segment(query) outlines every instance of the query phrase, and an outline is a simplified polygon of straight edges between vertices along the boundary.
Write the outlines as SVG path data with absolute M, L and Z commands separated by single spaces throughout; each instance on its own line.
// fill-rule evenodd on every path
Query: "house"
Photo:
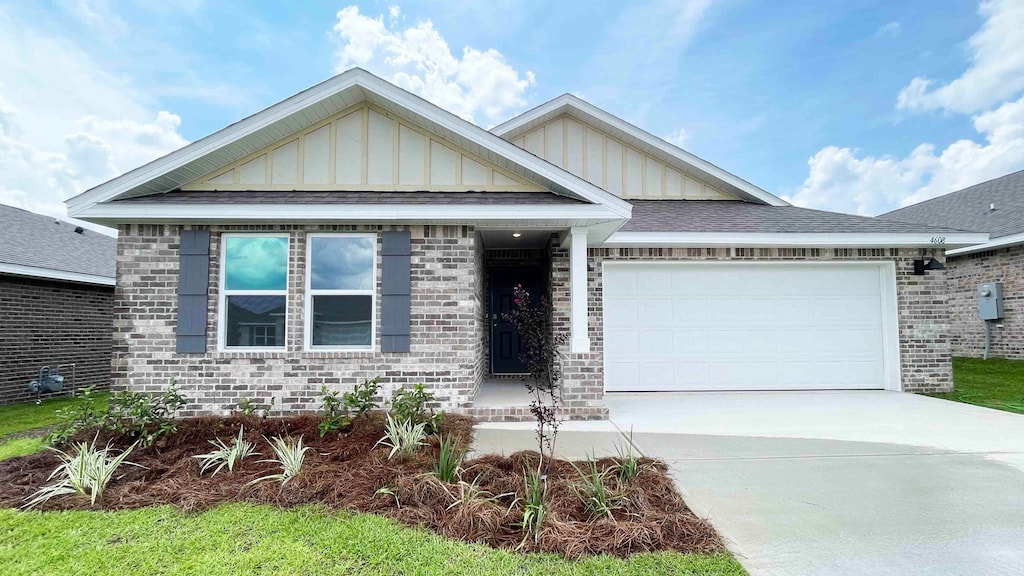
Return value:
M 528 417 L 526 404 L 496 400 L 488 392 L 520 372 L 514 332 L 501 321 L 515 283 L 551 296 L 553 329 L 570 337 L 563 357 L 563 405 L 571 418 L 604 418 L 604 394 L 624 391 L 873 388 L 913 391 L 948 390 L 950 383 L 949 319 L 941 275 L 913 275 L 913 260 L 938 237 L 950 248 L 985 242 L 988 235 L 797 208 L 737 177 L 575 97 L 565 95 L 487 131 L 360 69 L 352 69 L 68 201 L 70 215 L 119 228 L 118 288 L 115 305 L 115 386 L 158 391 L 174 379 L 192 400 L 187 413 L 229 410 L 245 397 L 274 398 L 287 410 L 316 409 L 321 385 L 343 388 L 378 375 L 387 389 L 423 381 L 444 407 L 498 420 Z
M 6 205 L 0 205 L 0 351 L 0 405 L 35 398 L 26 385 L 38 377 L 40 368 L 74 364 L 61 370 L 69 387 L 73 382 L 79 389 L 90 385 L 105 386 L 109 383 L 112 346 L 112 311 L 114 298 L 116 238 L 68 222 Z
M 989 234 L 990 241 L 947 251 L 946 274 L 948 280 L 952 349 L 954 356 L 982 357 L 985 353 L 986 329 L 990 338 L 990 356 L 1017 359 L 1024 358 L 1024 238 L 1024 170 L 1008 175 L 890 212 L 878 217 L 887 221 L 898 221 L 970 230 Z M 989 282 L 1001 282 L 1004 305 L 1004 318 L 988 323 L 979 317 L 978 298 L 978 284 Z

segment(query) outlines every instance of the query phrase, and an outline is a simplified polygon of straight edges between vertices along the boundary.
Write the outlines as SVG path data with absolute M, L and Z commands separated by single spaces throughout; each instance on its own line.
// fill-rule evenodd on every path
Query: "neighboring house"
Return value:
M 116 238 L 50 217 L 0 204 L 0 404 L 26 400 L 36 397 L 26 389 L 29 381 L 37 378 L 40 368 L 74 363 L 75 382 L 79 388 L 92 385 L 105 386 L 110 382 L 113 306 L 115 278 Z M 72 371 L 68 366 L 62 373 L 67 377 L 66 384 L 70 386 Z
M 444 407 L 488 418 L 528 418 L 525 402 L 496 401 L 487 391 L 501 385 L 500 376 L 521 373 L 514 330 L 502 321 L 516 283 L 552 298 L 554 330 L 569 336 L 564 352 L 563 404 L 571 418 L 603 418 L 606 391 L 874 388 L 913 391 L 949 390 L 951 373 L 946 301 L 941 274 L 914 276 L 912 261 L 940 235 L 950 248 L 984 242 L 987 235 L 791 207 L 776 196 L 572 96 L 561 96 L 488 132 L 363 70 L 353 69 L 68 201 L 71 216 L 119 228 L 118 288 L 115 307 L 115 386 L 159 391 L 175 379 L 192 400 L 187 413 L 230 410 L 244 397 L 274 398 L 286 410 L 316 409 L 321 385 L 342 388 L 378 375 L 387 389 L 423 381 Z
M 979 357 L 985 353 L 986 322 L 980 319 L 978 305 L 978 283 L 1002 282 L 1005 318 L 991 323 L 991 356 L 1019 359 L 1024 358 L 1024 170 L 881 215 L 881 219 L 955 228 L 988 233 L 991 240 L 973 246 L 949 250 L 946 259 L 953 355 Z

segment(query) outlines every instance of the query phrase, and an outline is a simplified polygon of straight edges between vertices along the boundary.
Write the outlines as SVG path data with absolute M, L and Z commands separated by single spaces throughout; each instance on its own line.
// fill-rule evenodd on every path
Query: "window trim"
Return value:
M 291 279 L 291 257 L 292 239 L 290 234 L 286 232 L 277 232 L 243 233 L 225 232 L 220 235 L 219 257 L 220 267 L 218 282 L 218 311 L 217 316 L 218 336 L 218 352 L 225 352 L 281 352 L 287 350 L 289 315 L 289 286 Z M 229 294 L 226 288 L 226 247 L 228 239 L 233 237 L 249 237 L 282 238 L 286 239 L 286 248 L 288 265 L 286 271 L 286 281 L 284 290 L 231 290 Z M 264 296 L 284 296 L 285 300 L 284 332 L 282 346 L 227 346 L 226 341 L 227 297 L 233 295 Z
M 377 352 L 377 306 L 378 300 L 377 287 L 378 257 L 378 233 L 340 232 L 308 232 L 306 236 L 305 259 L 304 304 L 304 322 L 303 351 L 308 352 Z M 318 237 L 337 238 L 364 238 L 371 239 L 373 251 L 371 269 L 371 289 L 319 289 L 314 291 L 311 287 L 313 265 L 311 255 L 313 239 Z M 312 345 L 313 321 L 312 313 L 314 296 L 371 296 L 371 329 L 369 345 Z

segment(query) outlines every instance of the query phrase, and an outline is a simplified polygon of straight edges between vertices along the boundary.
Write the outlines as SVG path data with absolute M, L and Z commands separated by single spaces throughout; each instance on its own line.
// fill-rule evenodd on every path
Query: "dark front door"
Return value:
M 491 374 L 521 374 L 527 371 L 520 360 L 520 342 L 516 327 L 505 320 L 504 315 L 514 308 L 514 287 L 521 283 L 531 294 L 535 300 L 540 298 L 540 292 L 543 288 L 541 269 L 537 267 L 518 267 L 516 268 L 494 268 L 489 271 L 490 299 L 490 319 L 491 323 L 490 346 Z

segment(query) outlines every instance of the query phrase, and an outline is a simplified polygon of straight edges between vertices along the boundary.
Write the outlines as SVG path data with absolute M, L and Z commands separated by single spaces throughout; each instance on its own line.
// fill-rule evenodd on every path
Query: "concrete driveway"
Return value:
M 607 454 L 626 432 L 643 454 L 666 459 L 689 506 L 714 524 L 752 575 L 973 575 L 1024 574 L 1024 416 L 913 395 L 879 391 L 850 392 L 702 393 L 609 395 L 611 423 L 568 423 L 559 437 L 562 455 L 576 458 L 592 450 Z M 528 427 L 498 424 L 478 430 L 478 450 L 529 448 L 533 440 Z
M 914 395 L 880 391 L 858 392 L 718 393 L 623 395 L 608 398 L 612 422 L 622 430 L 633 429 L 633 440 L 641 451 L 667 460 L 689 506 L 717 527 L 752 574 L 793 575 L 918 575 L 1021 574 L 1024 570 L 1024 416 Z

